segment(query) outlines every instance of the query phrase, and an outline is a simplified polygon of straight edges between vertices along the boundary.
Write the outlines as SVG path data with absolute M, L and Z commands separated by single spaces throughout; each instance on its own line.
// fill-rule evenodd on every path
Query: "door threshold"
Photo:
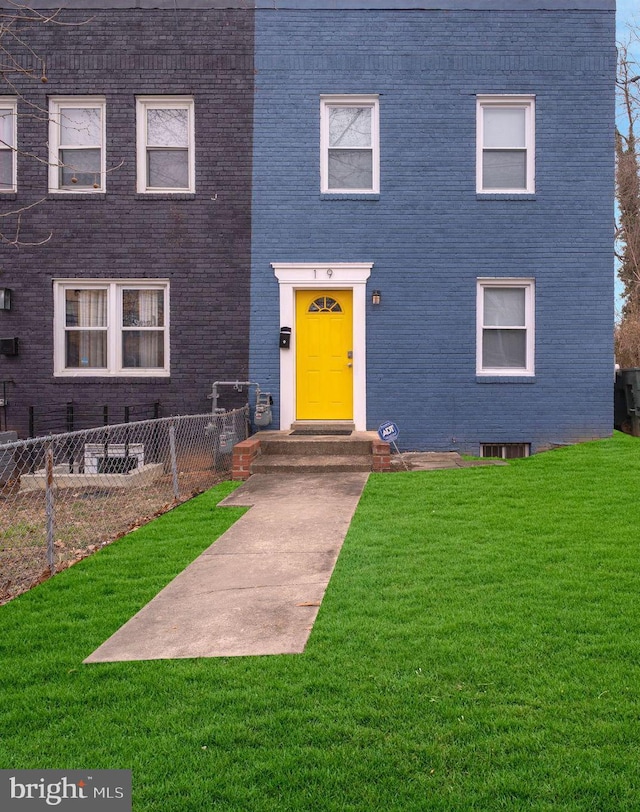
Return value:
M 291 434 L 296 435 L 336 435 L 349 436 L 355 429 L 355 422 L 348 420 L 338 420 L 334 421 L 318 420 L 296 420 L 291 425 Z

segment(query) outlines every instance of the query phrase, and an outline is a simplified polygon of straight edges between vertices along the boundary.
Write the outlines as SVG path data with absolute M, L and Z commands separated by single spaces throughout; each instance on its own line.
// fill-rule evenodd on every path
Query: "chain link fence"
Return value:
M 0 444 L 0 603 L 4 603 L 55 573 L 92 553 L 129 531 L 230 476 L 232 446 L 249 436 L 249 410 L 247 406 L 230 412 L 147 420 Z

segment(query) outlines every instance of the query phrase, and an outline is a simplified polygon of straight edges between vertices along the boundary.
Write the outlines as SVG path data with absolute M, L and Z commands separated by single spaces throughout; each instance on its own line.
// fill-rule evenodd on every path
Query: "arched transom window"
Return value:
M 327 296 L 323 296 L 316 299 L 309 305 L 308 312 L 312 313 L 327 312 L 342 312 L 342 309 L 339 303 L 333 298 Z

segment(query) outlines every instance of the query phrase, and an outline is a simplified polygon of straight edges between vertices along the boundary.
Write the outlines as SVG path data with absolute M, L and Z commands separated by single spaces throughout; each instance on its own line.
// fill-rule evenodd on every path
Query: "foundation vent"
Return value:
M 530 457 L 530 443 L 484 443 L 480 445 L 480 456 L 484 458 L 491 458 L 512 459 Z

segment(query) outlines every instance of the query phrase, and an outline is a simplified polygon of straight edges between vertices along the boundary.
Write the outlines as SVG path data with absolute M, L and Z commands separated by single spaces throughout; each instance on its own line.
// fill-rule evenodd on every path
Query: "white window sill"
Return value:
M 54 371 L 54 378 L 71 378 L 79 380 L 106 379 L 121 379 L 129 381 L 133 378 L 139 378 L 147 380 L 151 378 L 166 378 L 170 377 L 170 371 L 154 369 L 152 370 L 137 369 L 129 371 L 123 371 L 123 370 L 111 372 L 104 370 L 72 370 Z
M 377 201 L 380 199 L 380 193 L 376 192 L 338 192 L 334 193 L 330 192 L 323 192 L 319 195 L 321 200 L 354 200 Z
M 476 374 L 476 383 L 487 384 L 536 384 L 536 379 L 535 374 L 527 374 L 519 375 L 516 373 L 505 373 L 504 375 L 488 374 L 486 375 Z
M 480 201 L 500 200 L 519 201 L 532 201 L 536 200 L 536 194 L 533 192 L 476 192 L 476 199 Z
M 138 192 L 134 195 L 136 200 L 194 200 L 196 197 L 196 193 L 192 191 L 181 191 L 170 192 L 166 191 L 156 191 Z

